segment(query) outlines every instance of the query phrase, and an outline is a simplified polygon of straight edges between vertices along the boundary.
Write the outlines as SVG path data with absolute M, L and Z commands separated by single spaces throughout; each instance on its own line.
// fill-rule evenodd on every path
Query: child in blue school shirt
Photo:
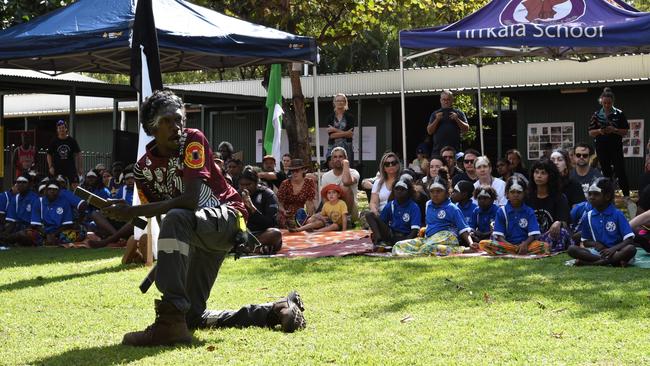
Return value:
M 581 245 L 572 245 L 567 252 L 571 257 L 576 259 L 575 265 L 608 265 L 625 267 L 634 257 L 637 252 L 633 242 L 634 234 L 629 223 L 621 211 L 615 208 L 613 204 L 614 196 L 614 187 L 612 181 L 607 178 L 599 178 L 590 185 L 588 192 L 588 197 L 593 209 L 584 214 L 581 226 Z
M 42 244 L 44 236 L 37 226 L 32 224 L 32 211 L 39 197 L 30 187 L 30 181 L 26 176 L 21 176 L 16 179 L 16 185 L 17 193 L 9 201 L 6 218 L 7 223 L 5 230 L 2 234 L 4 244 L 13 244 L 25 246 L 38 246 Z
M 451 199 L 454 204 L 460 209 L 462 213 L 466 223 L 469 223 L 473 212 L 478 207 L 476 203 L 472 200 L 472 196 L 474 189 L 474 184 L 468 181 L 459 181 L 454 187 L 451 195 Z
M 476 248 L 469 234 L 471 230 L 467 224 L 460 209 L 452 203 L 448 196 L 448 181 L 446 171 L 441 170 L 428 187 L 429 194 L 431 199 L 426 204 L 425 218 L 426 224 L 425 236 L 397 242 L 392 249 L 393 255 L 405 256 L 410 255 L 448 255 L 452 253 L 462 253 Z M 463 244 L 467 244 L 469 248 L 460 245 L 459 236 L 463 240 Z
M 40 197 L 34 210 L 32 210 L 32 222 L 37 223 L 43 228 L 45 235 L 45 245 L 57 245 L 71 243 L 77 241 L 83 240 L 86 233 L 74 227 L 73 214 L 73 207 L 67 199 L 60 194 L 60 188 L 55 180 L 51 180 L 45 184 L 45 189 L 44 196 Z
M 494 188 L 490 186 L 482 186 L 475 189 L 473 193 L 473 197 L 478 203 L 478 207 L 473 212 L 468 223 L 468 224 L 472 230 L 472 237 L 475 242 L 491 238 L 495 223 L 498 206 L 494 203 L 497 198 L 497 194 Z
M 573 206 L 573 207 L 570 211 L 569 217 L 570 221 L 570 226 L 573 243 L 579 245 L 581 241 L 581 224 L 584 218 L 584 214 L 588 212 L 593 208 L 589 201 L 583 201 Z
M 506 205 L 499 208 L 496 215 L 492 240 L 482 240 L 479 244 L 480 249 L 491 255 L 516 254 L 524 255 L 529 253 L 534 254 L 550 254 L 550 244 L 537 240 L 537 238 L 540 234 L 540 229 L 533 209 L 526 205 L 524 201 L 527 186 L 526 182 L 517 176 L 513 176 L 508 181 L 505 188 L 508 201 Z
M 15 197 L 16 187 L 15 185 L 10 189 L 0 193 L 0 225 L 4 227 L 6 215 L 8 210 L 10 201 Z
M 123 199 L 130 207 L 133 203 L 134 185 L 134 173 L 130 172 L 125 173 L 123 178 L 124 184 L 119 187 L 116 192 L 113 198 L 118 199 Z
M 373 242 L 375 251 L 382 252 L 390 251 L 393 245 L 398 241 L 416 238 L 420 230 L 421 220 L 421 215 L 419 207 L 412 198 L 414 194 L 412 179 L 409 175 L 403 175 L 393 187 L 393 192 L 395 199 L 388 202 L 381 212 L 379 218 L 375 215 L 367 215 L 366 218 L 372 233 Z

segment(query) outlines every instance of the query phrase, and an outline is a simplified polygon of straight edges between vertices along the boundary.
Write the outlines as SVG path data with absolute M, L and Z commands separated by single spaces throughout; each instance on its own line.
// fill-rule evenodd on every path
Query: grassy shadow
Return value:
M 38 276 L 34 278 L 22 280 L 11 283 L 0 285 L 0 293 L 7 291 L 20 290 L 25 288 L 29 288 L 48 285 L 55 282 L 59 282 L 84 277 L 109 273 L 114 273 L 132 269 L 137 267 L 128 267 L 121 265 L 115 265 L 117 266 L 99 269 L 92 271 L 75 273 L 57 276 L 48 277 Z
M 198 348 L 204 346 L 205 341 L 198 341 L 195 339 L 191 345 L 171 347 L 132 347 L 120 345 L 113 345 L 80 349 L 72 349 L 59 354 L 47 357 L 29 362 L 29 364 L 38 365 L 60 365 L 64 366 L 75 365 L 85 365 L 104 366 L 125 364 L 179 349 L 190 348 Z
M 19 248 L 14 247 L 5 251 L 0 251 L 0 268 L 4 269 L 8 268 L 58 263 L 75 263 L 120 257 L 123 255 L 123 250 L 113 248 L 91 249 L 68 249 L 51 247 L 43 248 Z

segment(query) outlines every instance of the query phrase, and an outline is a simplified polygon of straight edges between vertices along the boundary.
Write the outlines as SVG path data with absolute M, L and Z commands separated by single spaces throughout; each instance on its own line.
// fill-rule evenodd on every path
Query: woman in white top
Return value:
M 497 199 L 495 203 L 500 206 L 504 206 L 507 202 L 507 198 L 505 196 L 505 188 L 506 184 L 503 180 L 496 178 L 491 175 L 492 169 L 491 164 L 489 160 L 486 156 L 481 156 L 476 159 L 475 163 L 475 167 L 478 178 L 478 180 L 474 183 L 474 187 L 477 188 L 483 186 L 490 186 L 495 189 L 497 195 Z
M 379 169 L 381 173 L 379 179 L 375 180 L 372 187 L 370 203 L 369 202 L 370 211 L 378 216 L 388 201 L 391 194 L 393 185 L 398 179 L 402 171 L 401 163 L 399 157 L 393 152 L 386 152 L 383 156 L 380 162 Z

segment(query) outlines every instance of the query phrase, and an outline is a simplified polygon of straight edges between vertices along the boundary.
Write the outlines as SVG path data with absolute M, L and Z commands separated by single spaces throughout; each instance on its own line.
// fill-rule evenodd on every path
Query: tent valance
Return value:
M 0 31 L 0 67 L 55 71 L 59 73 L 72 72 L 130 73 L 130 40 L 135 14 L 136 0 L 80 0 L 67 6 L 28 22 Z M 318 54 L 314 38 L 298 36 L 224 15 L 182 0 L 159 0 L 152 2 L 158 36 L 162 72 L 214 69 L 279 62 L 299 62 L 314 63 Z

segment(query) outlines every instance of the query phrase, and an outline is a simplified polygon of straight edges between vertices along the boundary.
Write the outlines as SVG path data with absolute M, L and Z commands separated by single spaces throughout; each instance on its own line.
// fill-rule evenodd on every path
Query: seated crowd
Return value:
M 591 146 L 580 142 L 570 153 L 560 148 L 532 163 L 529 171 L 524 167 L 521 155 L 517 150 L 510 150 L 495 163 L 496 177 L 489 158 L 472 149 L 459 153 L 451 146 L 442 147 L 439 155 L 428 159 L 425 146 L 417 146 L 417 158 L 405 168 L 398 155 L 390 151 L 382 156 L 376 176 L 362 181 L 359 172 L 352 168 L 345 147 L 334 147 L 328 152 L 327 169 L 319 179 L 301 159 L 293 159 L 286 153 L 279 165 L 272 155 L 264 156 L 261 167 L 245 166 L 240 159 L 235 158 L 232 143 L 221 142 L 213 158 L 231 184 L 238 190 L 249 213 L 248 227 L 250 234 L 247 249 L 251 254 L 274 254 L 282 248 L 282 228 L 291 232 L 347 230 L 365 222 L 370 230 L 375 250 L 400 255 L 447 255 L 453 253 L 484 251 L 491 255 L 512 254 L 545 254 L 566 251 L 581 264 L 625 265 L 635 256 L 635 245 L 646 246 L 644 239 L 650 235 L 643 225 L 647 220 L 640 218 L 631 225 L 614 205 L 615 182 L 601 176 Z M 100 210 L 73 194 L 65 177 L 41 177 L 31 172 L 17 178 L 12 188 L 0 195 L 0 220 L 4 226 L 0 236 L 2 244 L 32 246 L 65 244 L 83 240 L 90 231 L 101 239 L 88 241 L 91 247 L 101 247 L 130 237 L 133 232 L 132 224 L 109 221 Z M 81 187 L 105 199 L 122 199 L 129 204 L 133 202 L 134 182 L 133 166 L 115 162 L 110 171 L 100 164 L 84 176 Z M 370 209 L 359 216 L 358 188 L 367 191 Z M 648 209 L 640 204 L 640 211 Z

